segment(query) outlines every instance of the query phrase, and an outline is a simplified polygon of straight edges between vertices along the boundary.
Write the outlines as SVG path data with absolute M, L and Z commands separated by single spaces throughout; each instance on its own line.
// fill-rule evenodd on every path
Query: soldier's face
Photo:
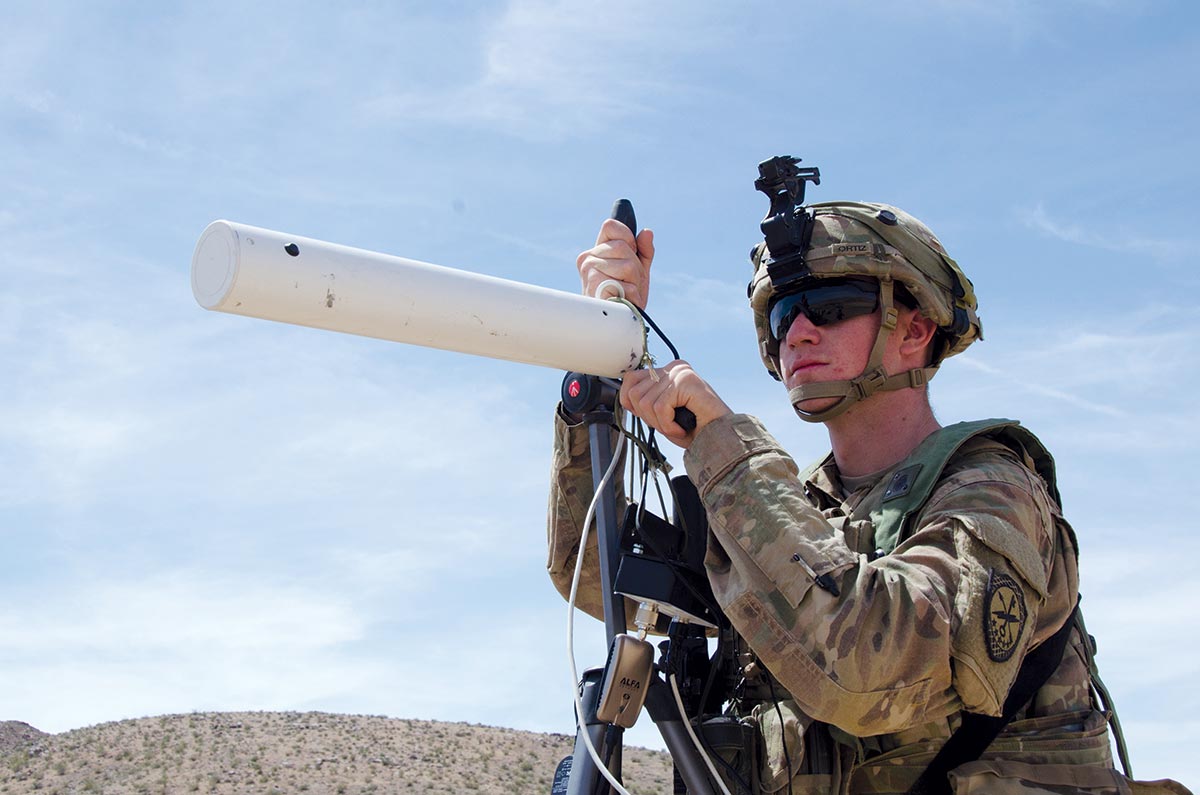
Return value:
M 780 363 L 784 383 L 790 388 L 806 384 L 854 379 L 864 371 L 880 326 L 880 311 L 853 318 L 818 327 L 802 313 L 793 321 L 780 345 Z M 821 398 L 804 401 L 799 407 L 806 411 L 816 412 L 833 405 L 838 398 Z
M 880 328 L 882 313 L 878 309 L 873 314 L 851 318 L 831 324 L 818 326 L 802 314 L 794 320 L 780 346 L 780 364 L 783 380 L 789 389 L 802 385 L 822 382 L 853 380 L 865 371 Z M 928 365 L 928 351 L 936 325 L 921 316 L 918 310 L 900 307 L 898 311 L 897 326 L 885 341 L 882 362 L 883 369 L 889 375 Z M 818 398 L 800 402 L 799 409 L 810 412 L 821 411 L 835 404 L 840 398 Z

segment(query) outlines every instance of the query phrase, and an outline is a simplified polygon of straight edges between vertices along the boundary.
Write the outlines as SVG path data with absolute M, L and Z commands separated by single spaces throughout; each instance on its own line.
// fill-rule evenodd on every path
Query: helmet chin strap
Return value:
M 863 373 L 851 380 L 822 382 L 801 385 L 789 390 L 789 398 L 798 416 L 808 422 L 825 422 L 842 414 L 853 405 L 877 392 L 919 387 L 928 382 L 938 370 L 936 366 L 915 369 L 889 376 L 883 366 L 883 358 L 887 340 L 898 325 L 898 313 L 894 304 L 894 282 L 888 275 L 880 278 L 880 293 L 881 325 Z M 838 398 L 837 402 L 823 410 L 807 411 L 800 407 L 803 402 L 820 398 Z

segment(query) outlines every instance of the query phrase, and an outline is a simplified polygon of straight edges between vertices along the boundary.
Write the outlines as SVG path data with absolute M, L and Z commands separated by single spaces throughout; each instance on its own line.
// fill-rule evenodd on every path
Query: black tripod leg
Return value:
M 600 573 L 606 601 L 604 607 L 606 638 L 610 648 L 615 636 L 625 632 L 628 627 L 625 610 L 625 597 L 614 592 L 612 585 L 615 580 L 620 554 L 620 539 L 617 513 L 615 484 L 610 480 L 601 488 L 603 476 L 613 458 L 610 424 L 592 423 L 589 427 L 589 434 L 594 488 L 602 492 L 596 506 L 596 523 Z
M 602 757 L 608 749 L 615 749 L 617 756 L 614 774 L 619 776 L 619 755 L 622 730 L 598 720 L 596 714 L 604 671 L 601 667 L 584 671 L 581 695 L 584 713 L 584 725 L 592 745 Z M 581 730 L 577 729 L 566 795 L 598 795 L 610 792 L 610 787 L 596 766 L 581 735 Z M 610 735 L 615 732 L 615 737 Z
M 709 776 L 708 769 L 692 741 L 676 704 L 669 684 L 658 675 L 651 680 L 645 707 L 658 728 L 674 764 L 685 784 L 689 795 L 713 795 L 714 791 Z

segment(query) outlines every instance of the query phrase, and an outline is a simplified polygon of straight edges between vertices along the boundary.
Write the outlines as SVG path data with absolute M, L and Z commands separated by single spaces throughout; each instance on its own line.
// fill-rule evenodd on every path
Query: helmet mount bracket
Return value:
M 755 182 L 755 188 L 769 197 L 771 205 L 767 215 L 760 224 L 770 256 L 765 265 L 775 291 L 784 291 L 809 274 L 804 255 L 812 236 L 812 216 L 803 206 L 807 182 L 820 185 L 820 176 L 818 167 L 800 167 L 801 158 L 785 155 L 771 158 L 759 163 L 759 177 Z

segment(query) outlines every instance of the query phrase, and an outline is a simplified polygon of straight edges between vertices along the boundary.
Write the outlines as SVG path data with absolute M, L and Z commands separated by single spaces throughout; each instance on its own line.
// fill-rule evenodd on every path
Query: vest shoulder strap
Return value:
M 1015 420 L 1001 419 L 987 419 L 946 426 L 928 437 L 912 453 L 904 466 L 894 474 L 878 507 L 871 512 L 870 517 L 875 528 L 875 546 L 884 554 L 890 554 L 905 537 L 908 520 L 923 507 L 930 497 L 948 463 L 969 440 L 979 436 L 987 436 L 1013 450 L 1042 478 L 1052 499 L 1061 507 L 1053 458 L 1038 438 Z

